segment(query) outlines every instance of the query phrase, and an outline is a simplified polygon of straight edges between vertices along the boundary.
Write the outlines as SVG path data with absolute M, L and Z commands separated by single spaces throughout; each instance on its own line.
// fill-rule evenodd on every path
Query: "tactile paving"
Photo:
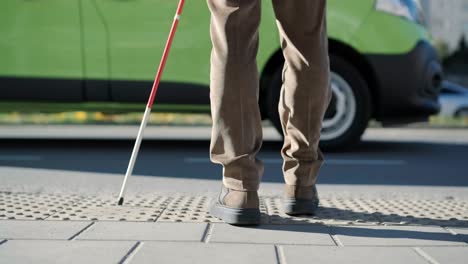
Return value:
M 177 194 L 167 196 L 153 195 L 126 197 L 125 206 L 119 206 L 115 204 L 117 197 L 107 196 L 86 196 L 55 194 L 41 194 L 0 192 L 0 219 L 60 220 L 123 221 L 180 222 L 220 222 L 220 220 L 212 216 L 208 212 L 214 197 L 206 195 L 196 196 Z M 275 224 L 305 224 L 309 223 L 333 225 L 427 225 L 450 226 L 468 226 L 468 201 L 452 199 L 439 200 L 379 199 L 328 197 L 321 199 L 319 208 L 314 216 L 292 217 L 284 214 L 281 205 L 281 198 L 273 196 L 261 197 L 260 206 L 262 214 L 262 223 Z
M 70 206 L 80 199 L 80 197 L 76 195 L 45 194 L 30 194 L 22 193 L 0 192 L 0 219 L 34 220 L 43 220 L 61 211 L 66 207 Z
M 84 197 L 73 204 L 73 206 L 66 207 L 61 211 L 49 217 L 47 220 L 81 220 L 104 221 L 156 221 L 171 199 L 170 197 L 158 196 L 146 197 L 142 196 L 128 197 L 125 201 L 124 206 L 120 206 L 116 205 L 117 197 L 106 197 L 92 196 L 90 197 Z
M 326 224 L 370 224 L 374 225 L 379 223 L 379 219 L 375 217 L 372 211 L 362 205 L 362 202 L 358 199 L 321 199 L 319 208 L 314 216 L 301 217 L 299 216 L 292 217 L 285 214 L 281 208 L 281 198 L 277 197 L 269 198 L 265 198 L 265 200 L 270 217 L 270 223 L 275 224 L 307 223 Z

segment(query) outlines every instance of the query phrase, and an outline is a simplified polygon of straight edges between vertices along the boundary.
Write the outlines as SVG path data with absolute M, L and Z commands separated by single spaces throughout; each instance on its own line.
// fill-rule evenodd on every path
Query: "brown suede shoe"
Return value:
M 285 196 L 283 199 L 283 208 L 286 214 L 291 215 L 313 215 L 318 207 L 319 201 L 317 190 L 315 185 L 311 186 L 301 186 L 285 185 Z
M 256 225 L 260 223 L 259 197 L 257 191 L 239 191 L 230 189 L 223 186 L 220 194 L 217 200 L 210 208 L 210 214 L 221 219 L 228 224 L 239 225 Z

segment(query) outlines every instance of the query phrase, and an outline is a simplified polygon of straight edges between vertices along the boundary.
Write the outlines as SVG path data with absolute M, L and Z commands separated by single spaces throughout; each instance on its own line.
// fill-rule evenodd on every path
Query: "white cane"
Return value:
M 134 167 L 138 154 L 145 129 L 149 118 L 156 94 L 161 78 L 167 59 L 172 43 L 179 21 L 185 1 L 186 0 L 180 0 L 169 35 L 162 57 L 150 95 L 139 131 L 136 140 L 129 163 L 127 169 L 122 185 L 119 196 L 118 201 L 118 205 L 123 205 L 124 200 L 124 196 L 126 184 L 128 179 L 132 174 Z

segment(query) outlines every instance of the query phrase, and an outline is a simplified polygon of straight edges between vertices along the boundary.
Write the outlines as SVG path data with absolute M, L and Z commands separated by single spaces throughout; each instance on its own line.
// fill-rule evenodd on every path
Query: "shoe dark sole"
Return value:
M 260 210 L 257 208 L 230 208 L 222 205 L 218 203 L 214 203 L 211 207 L 209 212 L 211 215 L 221 219 L 226 223 L 234 225 L 256 225 L 260 224 Z
M 286 214 L 291 215 L 313 215 L 317 209 L 319 204 L 319 200 L 294 199 L 283 199 L 282 204 L 283 202 L 283 209 Z

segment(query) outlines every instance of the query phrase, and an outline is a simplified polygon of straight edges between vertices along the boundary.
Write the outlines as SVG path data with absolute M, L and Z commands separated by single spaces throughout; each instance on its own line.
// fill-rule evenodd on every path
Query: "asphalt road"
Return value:
M 418 186 L 468 186 L 468 143 L 459 141 L 460 131 L 445 130 L 441 140 L 437 140 L 440 136 L 430 136 L 438 131 L 420 129 L 408 131 L 404 129 L 393 129 L 389 135 L 389 130 L 371 131 L 374 136 L 365 138 L 362 143 L 350 150 L 339 153 L 325 153 L 326 159 L 318 183 L 327 184 L 336 184 Z M 28 138 L 15 139 L 4 137 L 0 142 L 0 167 L 30 168 L 103 173 L 110 173 L 119 176 L 124 174 L 133 144 L 133 140 L 123 139 L 115 140 L 69 139 L 40 139 Z M 181 179 L 220 179 L 221 167 L 210 162 L 208 155 L 209 140 L 200 137 L 195 140 L 165 139 L 157 139 L 157 137 L 148 137 L 153 139 L 144 141 L 135 169 L 136 175 L 173 177 Z M 278 183 L 283 182 L 281 170 L 281 157 L 279 153 L 281 142 L 277 140 L 268 140 L 263 146 L 259 156 L 265 163 L 264 182 Z M 180 128 L 184 134 L 190 135 L 190 128 Z

